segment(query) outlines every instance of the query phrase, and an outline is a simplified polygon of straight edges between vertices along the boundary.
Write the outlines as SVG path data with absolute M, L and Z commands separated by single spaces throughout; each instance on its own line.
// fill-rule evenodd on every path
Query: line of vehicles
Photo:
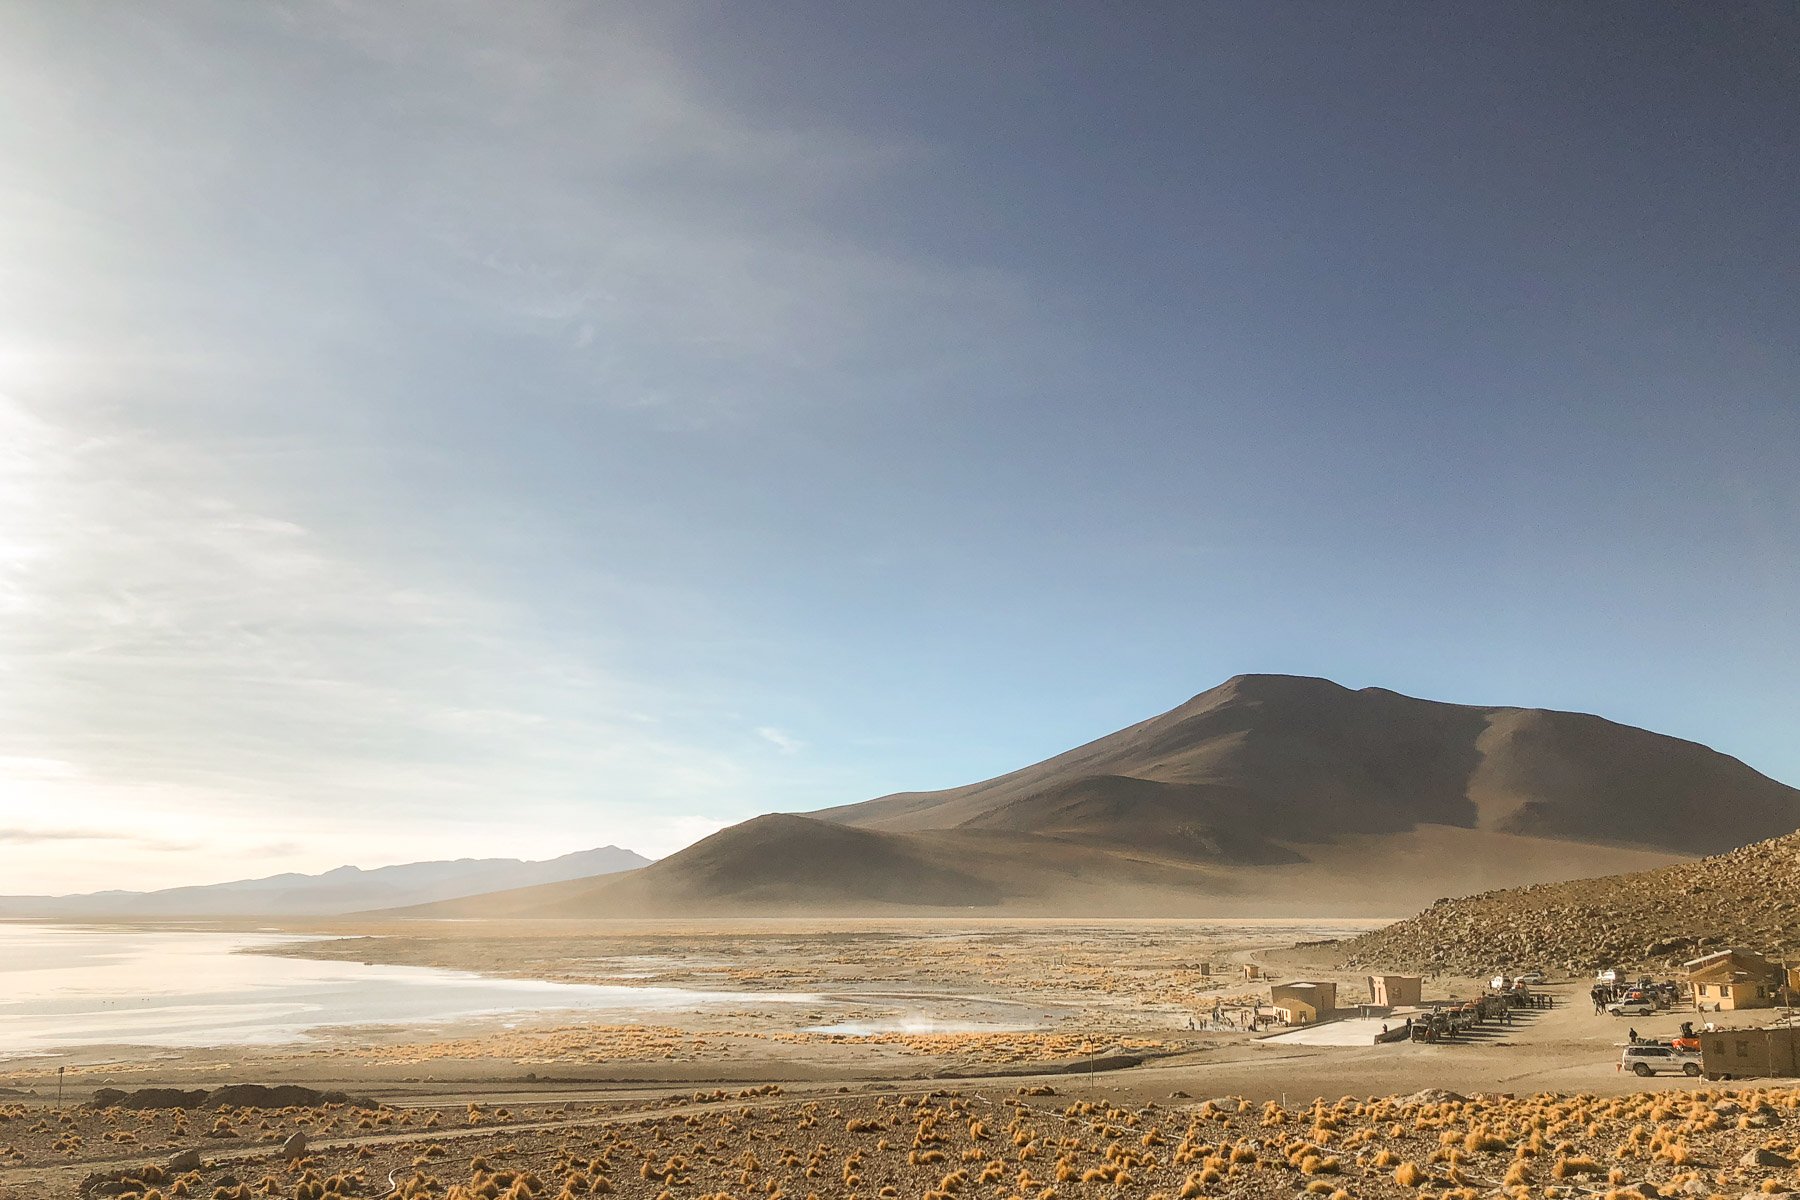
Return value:
M 1544 972 L 1537 970 L 1528 970 L 1516 975 L 1497 974 L 1490 981 L 1490 988 L 1496 991 L 1506 991 L 1521 986 L 1536 986 L 1545 983 L 1547 978 Z
M 1680 989 L 1674 981 L 1657 981 L 1647 976 L 1633 980 L 1617 969 L 1609 968 L 1597 972 L 1591 993 L 1597 1011 L 1620 1017 L 1647 1016 L 1673 1007 L 1680 998 Z M 1619 1068 L 1643 1078 L 1668 1072 L 1695 1078 L 1703 1073 L 1700 1042 L 1691 1022 L 1682 1022 L 1680 1036 L 1666 1039 L 1637 1039 L 1634 1029 L 1632 1042 L 1622 1045 Z M 1494 993 L 1510 993 L 1546 982 L 1542 971 L 1529 970 L 1516 975 L 1496 974 L 1489 982 Z
M 1680 989 L 1673 980 L 1657 981 L 1646 975 L 1632 981 L 1617 969 L 1609 968 L 1597 972 L 1592 993 L 1597 1008 L 1615 1017 L 1647 1016 L 1674 1006 L 1680 996 Z M 1691 1022 L 1683 1022 L 1679 1037 L 1658 1040 L 1634 1038 L 1621 1050 L 1620 1067 L 1642 1078 L 1667 1072 L 1697 1078 L 1703 1071 L 1700 1043 Z
M 1657 981 L 1647 975 L 1632 981 L 1616 969 L 1608 968 L 1597 972 L 1591 994 L 1597 1012 L 1603 1011 L 1615 1016 L 1635 1016 L 1646 1015 L 1675 1006 L 1681 997 L 1681 989 L 1674 980 Z

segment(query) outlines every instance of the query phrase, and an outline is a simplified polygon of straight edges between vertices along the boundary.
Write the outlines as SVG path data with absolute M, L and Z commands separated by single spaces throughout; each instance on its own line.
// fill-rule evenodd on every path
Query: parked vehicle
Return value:
M 1515 977 L 1515 983 L 1533 985 L 1543 984 L 1547 980 L 1544 972 L 1537 970 L 1528 970 Z
M 1511 985 L 1511 980 L 1506 975 L 1502 974 L 1494 976 L 1490 981 L 1489 986 L 1492 990 L 1500 991 L 1508 989 Z
M 1663 1044 L 1641 1044 L 1624 1047 L 1621 1057 L 1621 1067 L 1643 1078 L 1661 1072 L 1677 1072 L 1689 1076 L 1699 1076 L 1702 1070 L 1700 1057 Z
M 1626 999 L 1607 1005 L 1606 1011 L 1615 1016 L 1631 1016 L 1648 1015 L 1654 1012 L 1656 1006 L 1650 1001 L 1641 997 L 1636 999 Z
M 1613 985 L 1619 983 L 1620 979 L 1618 970 L 1613 968 L 1606 968 L 1597 972 L 1595 977 L 1597 982 L 1607 985 Z

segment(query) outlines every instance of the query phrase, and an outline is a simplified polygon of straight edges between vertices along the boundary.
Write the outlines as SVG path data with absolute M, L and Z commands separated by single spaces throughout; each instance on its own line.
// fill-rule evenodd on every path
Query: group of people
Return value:
M 1658 996 L 1664 1001 L 1673 1002 L 1679 991 L 1671 980 L 1656 984 L 1645 978 L 1634 984 L 1595 984 L 1589 991 L 1596 1015 L 1604 1013 L 1608 1005 L 1634 991 L 1643 992 L 1649 995 Z

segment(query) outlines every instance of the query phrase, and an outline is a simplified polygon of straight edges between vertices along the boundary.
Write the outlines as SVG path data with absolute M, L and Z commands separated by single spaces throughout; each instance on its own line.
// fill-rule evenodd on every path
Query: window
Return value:
M 1708 985 L 1704 984 L 1700 984 L 1698 989 L 1701 996 L 1706 996 L 1709 994 Z
M 1735 1041 L 1735 1055 L 1740 1058 L 1749 1056 L 1749 1041 L 1740 1039 Z

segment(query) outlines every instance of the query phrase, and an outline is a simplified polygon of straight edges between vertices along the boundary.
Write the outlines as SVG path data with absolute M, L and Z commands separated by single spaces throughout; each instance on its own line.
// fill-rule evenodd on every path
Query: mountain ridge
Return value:
M 0 917 L 329 916 L 375 908 L 427 903 L 499 890 L 603 876 L 648 865 L 653 861 L 626 849 L 609 845 L 538 861 L 500 858 L 420 861 L 365 869 L 348 864 L 315 874 L 288 872 L 269 876 L 145 891 L 110 890 L 60 896 L 0 896 Z
M 1240 675 L 1165 712 L 1027 767 L 959 788 L 899 793 L 805 814 L 773 814 L 728 828 L 641 871 L 617 878 L 426 907 L 409 915 L 556 915 L 952 911 L 1035 914 L 1400 916 L 1443 896 L 1657 867 L 1800 827 L 1800 793 L 1704 745 L 1611 722 L 1593 714 L 1445 703 L 1307 677 Z M 865 835 L 846 839 L 829 825 Z

